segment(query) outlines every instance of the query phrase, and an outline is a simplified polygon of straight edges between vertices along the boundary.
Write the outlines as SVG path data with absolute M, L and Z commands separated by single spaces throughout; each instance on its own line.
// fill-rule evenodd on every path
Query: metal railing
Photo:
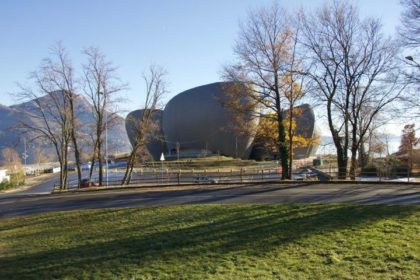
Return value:
M 134 173 L 129 185 L 136 186 L 150 186 L 173 185 L 198 184 L 218 184 L 241 183 L 264 182 L 278 182 L 282 181 L 282 175 L 280 170 L 276 169 L 244 169 L 225 171 L 218 170 L 214 171 L 200 170 L 179 170 L 167 169 L 145 168 Z M 337 170 L 329 170 L 307 167 L 295 171 L 292 175 L 291 181 L 330 181 L 339 180 Z M 356 181 L 384 181 L 413 182 L 420 178 L 420 173 L 411 173 L 406 176 L 398 175 L 388 176 L 374 172 L 365 172 L 361 173 L 359 169 L 356 174 Z M 115 172 L 108 178 L 108 186 L 117 186 L 121 185 L 123 172 Z M 69 189 L 73 189 L 77 188 L 77 181 L 70 181 L 67 187 Z M 93 186 L 98 185 L 98 179 L 96 178 L 91 181 Z M 351 181 L 348 173 L 345 180 Z

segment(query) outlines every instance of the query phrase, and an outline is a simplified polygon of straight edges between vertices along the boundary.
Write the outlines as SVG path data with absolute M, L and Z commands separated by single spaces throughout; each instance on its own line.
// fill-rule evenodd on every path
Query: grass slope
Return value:
M 0 279 L 62 279 L 271 279 L 420 279 L 420 207 L 410 206 L 367 206 L 302 204 L 296 205 L 195 205 L 160 207 L 90 210 L 44 214 L 0 220 Z

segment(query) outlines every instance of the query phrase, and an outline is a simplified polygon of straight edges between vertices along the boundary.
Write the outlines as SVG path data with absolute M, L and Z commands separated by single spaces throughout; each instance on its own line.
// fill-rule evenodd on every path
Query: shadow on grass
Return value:
M 70 277 L 83 278 L 81 273 L 99 278 L 106 278 L 127 275 L 134 271 L 140 271 L 154 273 L 163 269 L 167 269 L 166 273 L 174 273 L 176 269 L 204 270 L 217 265 L 217 260 L 227 254 L 238 254 L 256 257 L 262 257 L 271 250 L 314 235 L 319 235 L 347 228 L 360 228 L 380 220 L 391 218 L 402 219 L 418 211 L 417 207 L 397 206 L 316 205 L 222 205 L 161 207 L 95 210 L 93 215 L 69 213 L 60 216 L 67 228 L 60 228 L 57 220 L 52 221 L 53 226 L 49 226 L 48 230 L 54 234 L 67 236 L 71 239 L 79 238 L 80 242 L 70 249 L 55 248 L 52 243 L 48 250 L 41 252 L 24 254 L 13 257 L 0 257 L 0 279 L 18 279 L 29 278 L 44 279 Z M 67 229 L 94 221 L 98 227 L 103 227 L 96 237 L 88 232 L 76 236 Z M 40 231 L 26 237 L 35 240 L 42 239 L 45 232 Z M 48 219 L 45 215 L 35 218 L 42 226 Z M 132 222 L 124 223 L 115 222 L 126 217 Z M 177 263 L 158 267 L 156 263 Z M 71 224 L 73 219 L 79 219 L 76 226 Z M 209 258 L 216 261 L 204 262 Z M 32 222 L 28 226 L 37 225 Z

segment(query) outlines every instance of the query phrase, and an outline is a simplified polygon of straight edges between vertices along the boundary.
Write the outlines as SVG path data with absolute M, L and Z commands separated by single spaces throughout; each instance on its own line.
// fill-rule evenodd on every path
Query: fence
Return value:
M 280 169 L 247 169 L 243 168 L 239 169 L 223 170 L 182 170 L 150 168 L 142 168 L 135 171 L 129 185 L 140 185 L 144 186 L 161 185 L 201 184 L 218 184 L 259 182 L 272 181 L 280 181 L 282 176 Z M 337 180 L 338 173 L 336 168 L 318 169 L 308 167 L 298 169 L 293 172 L 291 180 L 298 181 L 324 181 Z M 415 181 L 420 177 L 420 173 L 410 173 L 409 176 L 387 176 L 373 172 L 362 172 L 359 169 L 356 175 L 356 180 L 361 181 L 388 181 L 411 182 Z M 103 177 L 103 186 L 114 186 L 121 185 L 123 172 L 114 172 L 109 176 L 107 181 Z M 69 182 L 68 189 L 77 188 L 77 181 L 74 180 Z M 98 185 L 97 177 L 91 181 L 94 185 Z M 350 180 L 348 175 L 346 180 Z
M 205 170 L 186 170 L 158 169 L 144 168 L 134 173 L 129 185 L 140 185 L 144 186 L 153 185 L 170 185 L 193 184 L 217 184 L 240 183 L 260 182 L 269 181 L 280 181 L 282 176 L 281 170 L 277 169 L 243 169 L 226 171 L 216 170 L 209 171 Z M 292 180 L 302 181 L 307 180 L 315 181 L 320 179 L 321 174 L 317 173 L 315 169 L 307 168 L 293 173 Z M 114 173 L 113 176 L 109 176 L 108 181 L 103 177 L 103 186 L 116 186 L 121 184 L 123 173 L 118 174 Z M 77 188 L 77 181 L 73 181 L 69 183 L 68 188 Z M 95 185 L 99 184 L 97 178 L 91 181 Z

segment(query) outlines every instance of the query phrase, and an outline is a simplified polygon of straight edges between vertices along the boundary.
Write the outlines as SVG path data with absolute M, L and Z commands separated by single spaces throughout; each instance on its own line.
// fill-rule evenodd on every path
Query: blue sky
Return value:
M 200 85 L 220 80 L 220 69 L 223 64 L 233 60 L 232 49 L 238 30 L 239 21 L 246 19 L 247 11 L 260 6 L 271 4 L 272 0 L 201 0 L 167 0 L 145 1 L 124 0 L 118 1 L 102 0 L 1 0 L 0 8 L 0 104 L 9 105 L 17 102 L 12 93 L 17 91 L 16 82 L 26 82 L 29 73 L 37 67 L 42 59 L 48 55 L 49 47 L 58 41 L 62 41 L 76 65 L 83 62 L 82 49 L 91 46 L 98 46 L 119 69 L 119 76 L 130 85 L 125 95 L 130 101 L 121 106 L 128 111 L 140 108 L 143 102 L 141 73 L 152 63 L 160 64 L 168 70 L 170 97 L 184 90 Z M 382 19 L 385 32 L 392 35 L 398 22 L 401 11 L 399 0 L 354 0 L 360 9 L 362 16 L 371 15 Z M 281 5 L 292 10 L 300 7 L 315 8 L 325 1 L 295 0 L 293 1 L 279 1 Z

